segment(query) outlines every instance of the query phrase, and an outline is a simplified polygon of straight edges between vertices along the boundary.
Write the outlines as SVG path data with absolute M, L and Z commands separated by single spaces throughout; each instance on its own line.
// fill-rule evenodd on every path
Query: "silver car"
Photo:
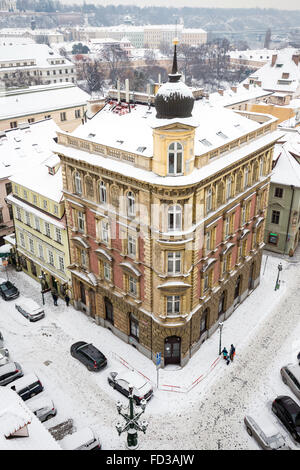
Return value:
M 8 349 L 4 348 L 5 347 L 0 347 L 0 366 L 2 366 L 8 363 L 9 361 L 9 353 Z
M 248 434 L 255 439 L 260 446 L 265 450 L 290 450 L 290 447 L 286 445 L 284 438 L 275 425 L 269 416 L 263 413 L 259 413 L 254 417 L 247 415 L 244 417 L 244 421 Z
M 285 384 L 289 386 L 289 387 L 297 397 L 299 400 L 300 398 L 300 368 L 298 364 L 289 364 L 283 367 L 282 367 L 280 371 L 282 379 Z
M 2 334 L 0 331 L 0 347 L 3 347 L 4 345 L 4 339 Z
M 21 366 L 16 362 L 8 362 L 8 363 L 0 367 L 0 385 L 6 385 L 23 376 L 23 372 Z
M 15 307 L 22 315 L 30 321 L 33 322 L 39 320 L 45 316 L 44 308 L 40 307 L 33 299 L 22 297 L 16 302 Z
M 56 415 L 57 411 L 52 400 L 46 395 L 40 397 L 27 400 L 27 405 L 31 411 L 35 414 L 40 421 L 43 422 L 50 419 Z

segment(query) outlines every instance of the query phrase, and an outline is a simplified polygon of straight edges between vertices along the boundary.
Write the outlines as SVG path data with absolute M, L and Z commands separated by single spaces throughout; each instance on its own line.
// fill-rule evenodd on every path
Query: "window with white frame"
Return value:
M 129 276 L 129 293 L 132 295 L 136 296 L 137 294 L 137 282 L 136 278 L 130 275 Z
M 16 209 L 17 213 L 16 218 L 20 221 L 22 221 L 22 218 L 21 211 L 20 207 L 17 207 Z
M 26 222 L 27 225 L 30 226 L 31 226 L 30 214 L 27 212 L 25 212 Z
M 44 259 L 44 252 L 43 247 L 40 243 L 38 246 L 39 256 L 41 259 Z
M 135 256 L 136 256 L 136 238 L 134 236 L 130 235 L 128 235 L 128 255 Z
M 176 230 L 181 230 L 182 228 L 182 210 L 181 206 L 177 205 L 173 205 L 168 208 L 168 229 L 169 231 Z
M 43 200 L 43 208 L 46 209 L 48 208 L 48 204 L 47 200 Z
M 243 205 L 241 213 L 241 225 L 244 225 L 246 222 L 246 207 L 247 206 Z
M 54 214 L 57 215 L 58 215 L 58 207 L 55 203 L 54 208 Z
M 107 262 L 103 262 L 103 275 L 105 280 L 107 281 L 111 281 L 111 267 L 109 263 Z
M 34 244 L 33 239 L 29 238 L 29 246 L 30 252 L 34 254 Z
M 38 217 L 36 215 L 35 218 L 35 226 L 36 230 L 40 232 L 40 221 Z
M 76 171 L 74 177 L 75 189 L 75 193 L 78 194 L 82 194 L 82 183 L 80 174 L 77 172 Z
M 107 200 L 107 194 L 106 185 L 105 183 L 101 181 L 99 185 L 99 195 L 100 203 L 106 204 Z
M 107 243 L 108 243 L 109 239 L 109 224 L 106 220 L 102 220 L 101 225 L 101 238 L 102 242 Z
M 45 223 L 45 232 L 46 236 L 50 238 L 51 237 L 51 233 L 50 224 L 46 222 Z
M 127 194 L 127 215 L 131 217 L 134 216 L 135 216 L 135 199 L 134 195 L 130 190 Z
M 224 225 L 225 227 L 224 232 L 225 240 L 230 234 L 230 216 L 228 216 L 225 218 Z
M 183 148 L 182 145 L 178 142 L 174 142 L 169 145 L 168 152 L 168 174 L 173 175 L 183 174 L 182 173 Z
M 173 296 L 167 296 L 167 314 L 170 315 L 175 315 L 180 313 L 180 296 L 176 295 L 171 295 Z
M 211 231 L 208 231 L 205 236 L 205 247 L 207 251 L 210 251 L 211 249 Z
M 65 267 L 64 264 L 64 258 L 63 256 L 59 256 L 58 261 L 59 259 L 59 270 L 63 272 L 64 272 Z
M 206 191 L 206 212 L 210 212 L 212 209 L 212 189 L 210 188 L 209 187 Z
M 48 261 L 50 265 L 54 266 L 54 256 L 52 251 L 50 250 L 48 250 Z
M 176 274 L 181 273 L 181 252 L 177 251 L 173 252 L 168 252 L 168 260 L 167 258 L 168 264 L 168 274 Z
M 82 234 L 85 230 L 85 220 L 84 213 L 80 211 L 78 211 L 77 215 L 78 227 L 78 231 L 82 232 Z
M 20 242 L 21 246 L 25 248 L 25 238 L 23 233 L 21 231 L 19 234 L 20 238 Z
M 60 228 L 56 227 L 55 230 L 56 236 L 56 240 L 58 243 L 62 243 L 62 237 Z

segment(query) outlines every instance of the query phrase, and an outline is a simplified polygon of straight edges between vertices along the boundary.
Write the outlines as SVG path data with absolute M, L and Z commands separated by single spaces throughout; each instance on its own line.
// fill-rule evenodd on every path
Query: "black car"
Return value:
M 284 425 L 296 441 L 300 442 L 300 407 L 291 397 L 287 396 L 279 396 L 272 402 L 272 410 Z
M 300 366 L 300 351 L 297 356 L 298 362 Z
M 19 290 L 9 281 L 7 281 L 0 284 L 0 293 L 2 296 L 4 300 L 9 300 L 17 298 L 19 295 Z
M 76 358 L 86 366 L 88 370 L 93 371 L 97 371 L 101 369 L 107 365 L 107 360 L 103 353 L 96 348 L 93 344 L 80 341 L 73 344 L 70 349 L 71 355 Z

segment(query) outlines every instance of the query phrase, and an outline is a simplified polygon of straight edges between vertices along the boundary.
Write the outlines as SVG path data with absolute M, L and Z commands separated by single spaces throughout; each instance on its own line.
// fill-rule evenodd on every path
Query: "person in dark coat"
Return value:
M 65 300 L 67 307 L 69 306 L 70 298 L 68 294 L 66 292 L 65 296 Z
M 228 352 L 225 346 L 222 351 L 223 357 L 227 364 L 228 365 L 230 361 L 229 358 Z
M 233 361 L 235 354 L 235 348 L 233 344 L 231 344 L 231 346 L 229 356 L 231 361 Z
M 55 306 L 59 305 L 57 304 L 58 296 L 56 292 L 54 291 L 52 291 L 52 295 L 54 303 Z

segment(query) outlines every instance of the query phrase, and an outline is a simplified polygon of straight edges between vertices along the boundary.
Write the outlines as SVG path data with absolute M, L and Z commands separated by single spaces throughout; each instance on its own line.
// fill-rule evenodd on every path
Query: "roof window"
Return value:
M 137 148 L 137 152 L 139 152 L 143 153 L 146 149 L 146 147 L 141 146 Z
M 205 139 L 200 140 L 200 144 L 201 143 L 206 146 L 208 147 L 212 146 L 212 143 L 208 141 L 208 140 L 204 138 Z
M 221 131 L 217 132 L 216 135 L 218 135 L 218 136 L 223 138 L 224 139 L 228 139 L 228 136 L 226 135 Z

